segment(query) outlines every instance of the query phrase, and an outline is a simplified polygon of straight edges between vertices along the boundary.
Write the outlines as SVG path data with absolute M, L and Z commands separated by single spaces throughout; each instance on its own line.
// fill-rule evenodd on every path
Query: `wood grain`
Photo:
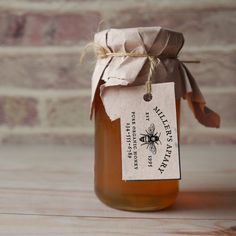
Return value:
M 138 213 L 115 210 L 103 205 L 96 197 L 93 191 L 93 150 L 74 146 L 69 147 L 49 146 L 14 147 L 10 146 L 0 147 L 0 235 L 104 235 L 154 235 L 158 234 L 163 235 L 236 235 L 236 230 L 236 167 L 235 158 L 236 148 L 232 146 L 190 146 L 181 148 L 182 177 L 179 196 L 175 205 L 163 211 L 148 213 Z
M 236 220 L 193 220 L 189 219 L 185 220 L 167 219 L 132 219 L 110 218 L 76 217 L 41 216 L 23 215 L 0 215 L 0 236 L 19 235 L 35 235 L 39 236 L 52 235 L 68 235 L 73 236 L 84 235 L 82 236 L 97 235 L 102 236 L 107 235 L 111 236 L 116 235 L 134 236 L 147 235 L 153 236 L 160 235 L 204 235 L 208 236 L 215 235 L 235 235 L 236 231 L 235 230 Z

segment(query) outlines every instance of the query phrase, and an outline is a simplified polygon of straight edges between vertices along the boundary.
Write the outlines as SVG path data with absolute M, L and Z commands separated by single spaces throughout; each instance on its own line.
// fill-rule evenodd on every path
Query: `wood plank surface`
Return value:
M 205 236 L 217 235 L 221 236 L 226 235 L 235 235 L 235 230 L 236 220 L 193 220 L 189 219 L 185 220 L 171 219 L 132 219 L 112 218 L 74 217 L 48 216 L 21 215 L 0 215 L 1 224 L 0 225 L 0 236 L 25 235 L 33 235 L 42 236 L 51 235 L 90 236 L 97 235 L 102 236 L 106 235 L 113 236 L 121 235 L 130 236 L 139 236 L 144 235 L 152 236 L 171 235 L 207 235 Z
M 122 211 L 109 208 L 101 203 L 92 192 L 68 191 L 38 190 L 14 189 L 2 189 L 0 192 L 0 213 L 34 214 L 54 215 L 73 216 L 113 217 L 136 218 L 169 218 L 184 219 L 188 218 L 193 219 L 236 219 L 236 192 L 181 192 L 174 207 L 162 211 L 149 213 L 138 213 Z
M 181 149 L 182 178 L 180 188 L 180 193 L 174 206 L 163 211 L 148 213 L 138 213 L 115 210 L 103 205 L 96 197 L 93 191 L 93 150 L 74 146 L 68 147 L 49 146 L 21 147 L 4 146 L 0 148 L 0 235 L 155 235 L 159 233 L 165 235 L 236 235 L 236 146 L 188 146 Z

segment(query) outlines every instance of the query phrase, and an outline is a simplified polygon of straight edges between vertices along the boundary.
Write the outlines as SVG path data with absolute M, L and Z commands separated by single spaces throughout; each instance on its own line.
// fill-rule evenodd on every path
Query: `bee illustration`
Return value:
M 146 145 L 147 145 L 147 149 L 148 147 L 150 151 L 154 154 L 156 154 L 157 150 L 156 146 L 154 145 L 158 145 L 158 143 L 159 141 L 161 145 L 162 144 L 160 140 L 160 136 L 161 134 L 160 132 L 158 136 L 158 132 L 155 133 L 155 125 L 152 123 L 148 128 L 146 131 L 146 134 L 140 134 L 142 135 L 139 140 L 142 142 L 141 146 Z

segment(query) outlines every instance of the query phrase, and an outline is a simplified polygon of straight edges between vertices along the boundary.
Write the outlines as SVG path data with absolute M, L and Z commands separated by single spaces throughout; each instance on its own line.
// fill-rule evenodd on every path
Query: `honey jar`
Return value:
M 151 84 L 158 84 L 162 83 L 173 82 L 175 86 L 175 105 L 176 109 L 171 115 L 177 119 L 177 136 L 179 139 L 180 133 L 180 114 L 181 98 L 186 99 L 197 120 L 205 126 L 214 127 L 219 127 L 220 119 L 217 114 L 205 106 L 205 101 L 193 77 L 183 62 L 178 59 L 178 55 L 184 43 L 183 34 L 158 27 L 141 27 L 139 28 L 117 29 L 109 29 L 96 34 L 94 46 L 97 57 L 97 62 L 92 81 L 92 94 L 91 109 L 95 122 L 95 190 L 96 194 L 101 201 L 107 205 L 118 209 L 134 211 L 154 211 L 169 207 L 174 203 L 177 197 L 179 189 L 179 179 L 147 179 L 127 181 L 122 178 L 122 146 L 121 123 L 119 116 L 114 119 L 112 113 L 119 113 L 119 103 L 116 89 L 120 88 L 136 86 L 146 86 L 148 77 Z M 110 108 L 107 104 L 111 104 Z

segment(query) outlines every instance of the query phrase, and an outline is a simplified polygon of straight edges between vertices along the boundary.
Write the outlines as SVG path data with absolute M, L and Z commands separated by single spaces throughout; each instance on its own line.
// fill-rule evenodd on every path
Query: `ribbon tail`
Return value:
M 188 104 L 197 120 L 202 124 L 208 127 L 212 127 L 219 128 L 220 126 L 220 116 L 215 112 L 206 106 L 206 103 L 204 98 L 194 78 L 187 68 L 182 62 L 181 65 L 184 70 L 186 74 L 191 87 L 191 92 L 186 91 L 186 93 L 185 97 L 187 98 Z

